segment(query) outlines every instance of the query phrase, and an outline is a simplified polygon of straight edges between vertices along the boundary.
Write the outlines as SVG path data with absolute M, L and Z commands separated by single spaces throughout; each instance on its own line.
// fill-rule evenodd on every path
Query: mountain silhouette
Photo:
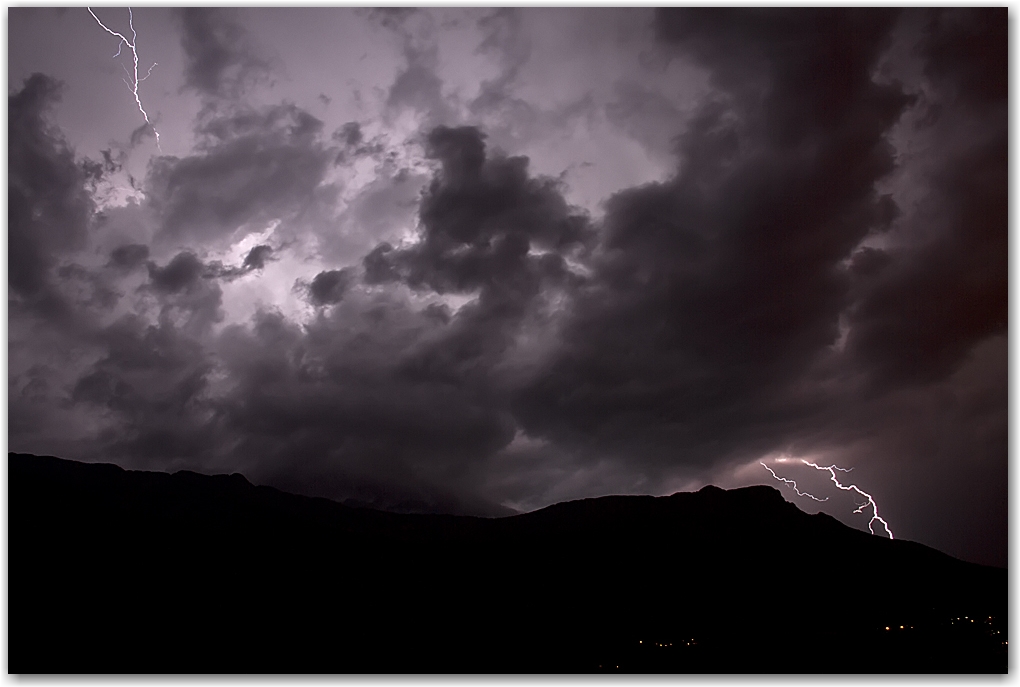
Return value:
M 766 485 L 724 491 L 716 487 L 664 497 L 612 496 L 558 504 L 530 513 L 503 518 L 402 514 L 353 507 L 250 484 L 243 476 L 127 471 L 115 466 L 12 453 L 8 465 L 8 671 L 15 673 L 315 673 L 720 672 L 724 673 L 1007 672 L 1007 571 L 963 562 L 917 543 L 882 538 L 847 527 L 826 514 L 807 515 Z

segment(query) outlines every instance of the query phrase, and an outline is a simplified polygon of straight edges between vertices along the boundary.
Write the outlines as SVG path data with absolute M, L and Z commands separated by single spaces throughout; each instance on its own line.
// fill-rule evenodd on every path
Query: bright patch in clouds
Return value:
M 971 560 L 1005 564 L 1007 545 L 1007 35 L 1004 9 L 432 8 L 144 8 L 117 20 L 115 9 L 96 11 L 103 24 L 131 38 L 120 55 L 87 9 L 12 8 L 9 35 L 9 448 L 151 469 L 237 470 L 254 481 L 308 494 L 488 515 L 594 495 L 769 484 L 796 502 L 861 526 L 849 493 L 800 460 L 855 468 L 853 484 L 875 496 L 896 533 Z M 132 44 L 138 49 L 141 102 L 134 102 Z M 778 478 L 788 479 L 826 503 L 799 497 Z

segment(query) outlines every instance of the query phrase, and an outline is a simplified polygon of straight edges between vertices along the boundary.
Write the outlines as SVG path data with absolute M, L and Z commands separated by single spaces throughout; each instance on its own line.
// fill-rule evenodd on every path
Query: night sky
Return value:
M 873 507 L 802 461 L 854 470 L 832 474 L 871 495 L 894 534 L 974 562 L 1007 564 L 1007 9 L 438 9 L 135 9 L 137 95 L 132 49 L 102 27 L 132 37 L 127 8 L 9 9 L 8 449 L 160 471 L 240 472 L 257 484 L 399 510 L 498 515 L 582 497 L 770 484 L 807 512 L 822 511 L 865 530 Z

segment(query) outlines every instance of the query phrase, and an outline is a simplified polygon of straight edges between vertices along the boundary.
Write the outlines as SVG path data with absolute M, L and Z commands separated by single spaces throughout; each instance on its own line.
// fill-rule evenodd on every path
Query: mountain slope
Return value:
M 615 496 L 558 504 L 536 512 L 499 519 L 385 513 L 253 486 L 242 477 L 136 472 L 51 458 L 9 453 L 9 668 L 10 672 L 581 672 L 611 670 L 682 672 L 1005 672 L 1006 571 L 968 564 L 912 542 L 892 541 L 848 528 L 827 515 L 806 515 L 769 486 L 725 491 L 714 487 L 667 497 Z

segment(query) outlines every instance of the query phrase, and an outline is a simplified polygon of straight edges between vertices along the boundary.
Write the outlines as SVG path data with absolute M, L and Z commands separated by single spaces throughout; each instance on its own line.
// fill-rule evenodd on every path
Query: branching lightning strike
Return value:
M 109 28 L 100 20 L 89 6 L 88 11 L 103 29 L 120 40 L 117 53 L 112 57 L 116 58 L 121 55 L 122 49 L 125 45 L 132 51 L 134 70 L 133 75 L 125 69 L 129 79 L 123 79 L 134 97 L 138 107 L 145 121 L 152 129 L 155 135 L 157 148 L 162 152 L 159 133 L 150 120 L 143 106 L 138 92 L 139 84 L 150 76 L 154 67 L 158 64 L 154 62 L 144 77 L 139 78 L 139 59 L 136 46 L 137 40 L 137 34 L 133 25 L 133 12 L 129 6 L 129 24 L 132 34 L 132 39 L 128 40 L 124 35 Z
M 800 491 L 795 481 L 780 477 L 767 465 L 763 461 L 759 463 L 769 471 L 775 479 L 783 482 L 792 487 L 799 496 L 805 496 L 819 502 L 827 501 L 829 497 L 823 498 L 819 498 L 809 493 Z
M 893 534 L 887 522 L 879 516 L 877 505 L 871 495 L 863 491 L 854 484 L 846 486 L 840 483 L 836 476 L 836 471 L 849 472 L 853 468 L 847 469 L 840 468 L 834 465 L 828 466 L 820 466 L 812 462 L 802 459 L 803 463 L 816 469 L 829 472 L 832 482 L 840 489 L 846 491 L 854 491 L 867 499 L 866 503 L 858 505 L 854 513 L 863 513 L 866 507 L 871 506 L 873 510 L 873 515 L 868 524 L 869 530 L 874 535 L 873 525 L 876 520 L 881 522 L 890 539 L 894 538 Z

